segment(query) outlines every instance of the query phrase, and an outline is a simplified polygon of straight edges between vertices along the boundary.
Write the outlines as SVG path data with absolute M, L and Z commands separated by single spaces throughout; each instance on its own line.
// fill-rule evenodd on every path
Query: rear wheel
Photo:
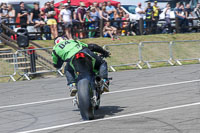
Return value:
M 92 95 L 91 91 L 90 84 L 88 80 L 87 79 L 83 79 L 79 81 L 77 85 L 78 91 L 78 99 L 80 112 L 83 120 L 90 120 L 94 119 L 94 108 L 92 107 L 91 100 L 91 96 L 92 98 L 91 93 Z

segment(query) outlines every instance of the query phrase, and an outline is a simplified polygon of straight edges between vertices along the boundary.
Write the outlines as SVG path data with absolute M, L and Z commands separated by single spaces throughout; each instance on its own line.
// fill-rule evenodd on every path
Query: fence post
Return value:
M 176 33 L 180 33 L 180 30 L 178 17 L 175 17 L 175 21 Z
M 173 54 L 173 46 L 174 42 L 172 40 L 169 44 L 170 56 L 170 60 L 173 60 L 174 59 Z
M 142 49 L 143 43 L 141 41 L 138 45 L 139 58 L 139 61 L 140 63 L 143 62 L 142 53 Z
M 99 27 L 100 33 L 100 37 L 103 37 L 103 33 L 104 21 L 103 19 L 100 19 L 100 29 Z
M 140 35 L 143 35 L 144 25 L 144 23 L 143 18 L 140 18 L 139 23 L 139 29 Z
M 7 31 L 6 30 L 3 26 L 4 23 L 5 25 L 5 22 L 2 22 L 1 26 L 2 24 L 2 33 L 6 34 Z

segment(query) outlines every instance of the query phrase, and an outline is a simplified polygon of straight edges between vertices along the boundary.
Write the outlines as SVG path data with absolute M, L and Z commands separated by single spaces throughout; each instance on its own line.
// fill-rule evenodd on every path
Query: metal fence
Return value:
M 139 45 L 140 55 L 141 53 L 140 57 L 140 61 L 144 63 L 149 67 L 147 68 L 151 68 L 151 64 L 149 63 L 154 63 L 163 62 L 170 63 L 168 64 L 173 65 L 172 60 L 171 62 L 172 57 L 171 52 L 171 46 L 169 41 L 152 41 L 154 42 L 148 41 L 150 42 L 141 42 Z
M 140 63 L 139 60 L 139 55 L 141 55 L 137 52 L 139 52 L 138 48 L 138 44 L 136 43 L 126 43 L 122 44 L 113 44 L 105 45 L 104 48 L 105 49 L 109 51 L 110 51 L 111 55 L 112 55 L 111 58 L 108 59 L 109 65 L 112 71 L 116 71 L 114 67 L 131 66 L 135 66 L 141 69 L 142 69 L 142 68 L 139 63 Z M 123 53 L 125 52 L 120 49 L 126 50 L 126 53 Z M 116 64 L 112 63 L 114 62 L 118 64 Z M 122 56 L 119 56 L 120 55 Z
M 14 53 L 0 53 L 0 78 L 10 77 L 11 80 L 16 81 L 14 77 L 16 74 L 15 60 L 16 62 Z
M 200 40 L 193 40 L 191 41 L 173 41 L 172 44 L 172 49 L 171 47 L 173 54 L 172 52 L 173 56 L 172 54 L 173 57 L 173 60 L 180 65 L 182 65 L 181 61 L 182 62 L 183 61 L 198 60 L 200 63 Z
M 15 68 L 16 66 L 16 73 L 17 73 L 22 76 L 20 77 L 24 77 L 28 80 L 30 80 L 29 75 L 39 74 L 52 72 L 56 72 L 62 76 L 63 76 L 62 72 L 61 71 L 62 67 L 61 69 L 55 69 L 53 66 L 52 59 L 51 55 L 46 52 L 48 50 L 52 50 L 52 47 L 48 47 L 50 48 L 45 48 L 29 49 L 19 50 L 15 52 L 15 57 L 16 63 Z M 43 56 L 40 56 L 41 55 Z
M 200 40 L 194 40 L 188 41 L 175 41 L 167 42 L 169 41 L 157 42 L 140 42 L 139 44 L 135 43 L 115 44 L 104 45 L 105 49 L 110 51 L 112 55 L 107 61 L 112 71 L 116 71 L 116 67 L 125 67 L 127 66 L 132 67 L 136 67 L 142 70 L 142 65 L 145 64 L 151 69 L 151 63 L 156 63 L 165 62 L 171 65 L 176 65 L 172 63 L 175 62 L 179 65 L 183 65 L 181 62 L 185 61 L 196 60 L 200 62 Z M 53 67 L 52 58 L 50 54 L 45 51 L 52 51 L 52 47 L 48 48 L 44 48 L 30 49 L 19 50 L 14 53 L 8 53 L 0 54 L 0 77 L 10 77 L 14 81 L 16 81 L 14 77 L 18 73 L 21 77 L 25 77 L 28 80 L 30 80 L 29 75 L 40 74 L 52 72 L 55 72 L 63 76 L 63 68 L 58 70 Z
M 131 66 L 136 65 L 137 67 L 141 69 L 143 68 L 143 64 L 147 65 L 148 68 L 152 68 L 151 63 L 158 63 L 165 62 L 170 65 L 175 65 L 176 62 L 178 65 L 182 65 L 182 61 L 198 60 L 200 63 L 200 40 L 187 40 L 185 41 L 170 41 L 172 42 L 166 41 L 157 41 L 145 42 L 141 42 L 138 44 L 136 43 L 118 44 L 105 45 L 104 48 L 110 51 L 112 55 L 110 59 L 107 60 L 110 67 L 112 71 L 116 71 L 115 67 Z

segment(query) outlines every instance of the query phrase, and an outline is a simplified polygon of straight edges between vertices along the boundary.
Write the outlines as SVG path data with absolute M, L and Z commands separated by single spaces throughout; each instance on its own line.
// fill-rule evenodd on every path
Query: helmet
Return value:
M 54 39 L 54 43 L 55 45 L 61 42 L 61 41 L 68 40 L 66 37 L 62 36 L 59 36 Z

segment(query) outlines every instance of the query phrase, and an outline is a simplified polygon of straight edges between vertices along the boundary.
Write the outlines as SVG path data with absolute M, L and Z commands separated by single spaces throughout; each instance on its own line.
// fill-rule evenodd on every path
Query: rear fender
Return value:
M 86 53 L 85 54 L 84 52 L 85 56 L 84 58 L 78 58 L 77 60 L 75 56 L 73 56 L 70 62 L 70 65 L 73 69 L 75 73 L 76 77 L 78 77 L 78 75 L 88 74 L 93 75 L 94 73 L 94 67 L 96 60 L 92 57 Z M 81 52 L 80 52 L 78 53 L 83 53 Z

